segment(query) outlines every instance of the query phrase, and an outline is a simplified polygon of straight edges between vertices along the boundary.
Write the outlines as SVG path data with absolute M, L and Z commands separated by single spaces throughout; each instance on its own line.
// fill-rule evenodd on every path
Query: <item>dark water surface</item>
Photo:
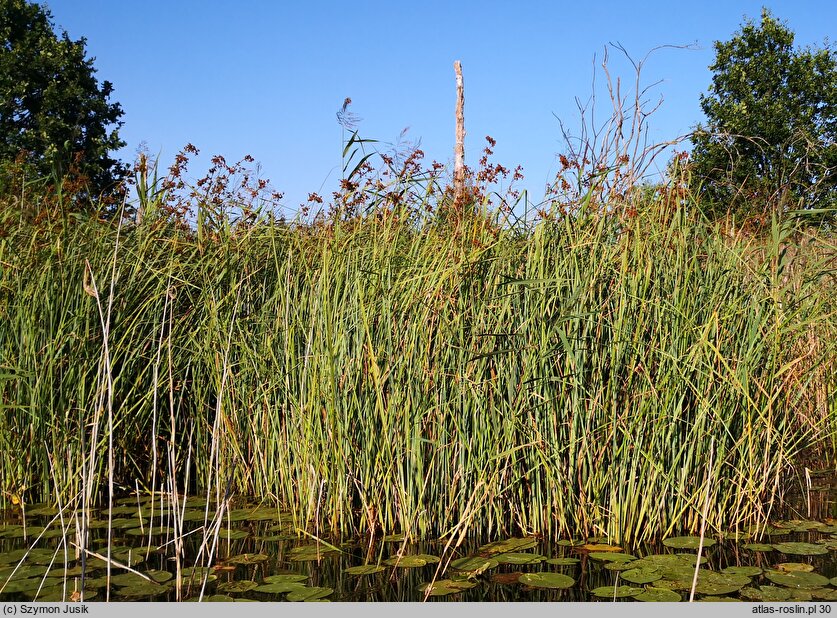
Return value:
M 616 593 L 620 600 L 688 600 L 697 556 L 693 539 L 620 548 L 609 545 L 608 539 L 568 539 L 551 543 L 537 538 L 472 540 L 445 550 L 445 542 L 404 543 L 398 536 L 324 544 L 296 531 L 288 515 L 267 507 L 239 507 L 227 512 L 217 535 L 205 533 L 205 500 L 188 499 L 180 559 L 182 600 L 247 600 L 424 601 L 426 584 L 436 581 L 428 601 L 611 601 Z M 817 520 L 798 517 L 774 523 L 760 538 L 727 538 L 703 549 L 697 600 L 837 600 L 837 521 L 820 509 Z M 0 601 L 60 600 L 78 597 L 84 571 L 86 600 L 106 600 L 107 584 L 105 563 L 91 554 L 84 562 L 76 558 L 77 518 L 64 515 L 65 534 L 53 508 L 28 507 L 25 522 L 19 509 L 3 514 L 0 534 Z M 177 601 L 175 529 L 170 510 L 159 511 L 150 519 L 151 504 L 132 499 L 123 500 L 112 516 L 112 559 L 160 582 L 149 582 L 114 565 L 110 587 L 110 600 Z M 97 554 L 107 555 L 107 512 L 97 511 L 91 522 L 89 549 Z M 349 569 L 365 565 L 382 569 L 367 575 Z M 206 565 L 210 567 L 190 573 L 183 568 Z

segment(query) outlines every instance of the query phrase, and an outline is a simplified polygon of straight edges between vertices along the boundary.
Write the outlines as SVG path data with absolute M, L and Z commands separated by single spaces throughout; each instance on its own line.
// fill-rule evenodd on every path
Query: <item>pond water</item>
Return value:
M 180 600 L 229 601 L 325 600 L 330 601 L 669 601 L 688 600 L 693 583 L 699 538 L 674 536 L 661 542 L 623 549 L 601 538 L 567 539 L 552 543 L 532 537 L 472 541 L 446 550 L 445 542 L 406 543 L 397 536 L 330 544 L 296 532 L 288 515 L 267 507 L 239 507 L 227 512 L 217 535 L 205 533 L 205 501 L 190 498 L 185 509 L 179 568 L 171 513 L 158 511 L 152 519 L 148 501 L 124 500 L 113 512 L 111 558 L 114 562 L 109 584 L 102 556 L 107 554 L 107 511 L 97 511 L 91 521 L 87 559 L 76 558 L 76 520 L 64 516 L 67 533 L 62 532 L 55 509 L 43 506 L 27 508 L 25 522 L 20 511 L 5 513 L 0 528 L 0 601 L 78 600 L 84 577 L 85 600 L 106 600 L 109 585 L 111 601 L 175 601 L 180 570 Z M 706 539 L 695 592 L 696 600 L 802 601 L 837 600 L 837 520 L 824 516 L 816 520 L 791 519 L 773 523 L 760 538 Z

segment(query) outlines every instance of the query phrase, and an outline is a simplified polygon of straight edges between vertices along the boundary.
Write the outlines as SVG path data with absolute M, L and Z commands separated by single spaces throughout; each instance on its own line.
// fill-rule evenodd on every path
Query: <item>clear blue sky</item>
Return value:
M 573 98 L 589 98 L 594 59 L 608 42 L 620 42 L 637 60 L 657 45 L 695 45 L 695 50 L 662 50 L 652 55 L 643 72 L 645 84 L 663 80 L 654 92 L 665 97 L 663 107 L 651 118 L 652 138 L 663 140 L 685 133 L 702 118 L 698 97 L 710 85 L 714 40 L 729 40 L 746 16 L 759 20 L 762 4 L 788 23 L 800 45 L 821 45 L 837 25 L 837 4 L 834 0 L 650 2 L 569 2 L 451 1 L 393 2 L 150 0 L 140 3 L 117 0 L 48 0 L 55 24 L 74 39 L 86 37 L 100 80 L 110 80 L 126 113 L 120 135 L 128 144 L 119 156 L 131 162 L 141 141 L 168 166 L 177 152 L 189 141 L 201 150 L 201 160 L 189 172 L 196 179 L 208 168 L 208 156 L 222 153 L 230 162 L 251 153 L 275 188 L 285 193 L 285 205 L 293 210 L 313 190 L 329 195 L 339 177 L 341 131 L 334 114 L 350 96 L 362 136 L 392 142 L 406 126 L 430 159 L 451 163 L 453 153 L 455 89 L 453 61 L 462 60 L 466 98 L 466 162 L 475 166 L 487 134 L 497 139 L 496 160 L 508 166 L 522 165 L 532 200 L 538 201 L 554 171 L 556 154 L 563 149 L 557 116 L 572 130 L 580 122 Z M 611 72 L 632 83 L 632 70 L 614 53 Z

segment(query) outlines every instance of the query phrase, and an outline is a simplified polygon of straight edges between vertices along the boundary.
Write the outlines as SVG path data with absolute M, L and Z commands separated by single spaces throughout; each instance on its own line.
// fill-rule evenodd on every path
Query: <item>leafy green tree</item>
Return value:
M 827 43 L 820 49 L 794 49 L 794 33 L 783 23 L 775 19 L 767 9 L 763 9 L 760 25 L 748 20 L 729 42 L 715 42 L 716 58 L 710 69 L 715 73 L 708 94 L 701 96 L 701 106 L 707 118 L 706 124 L 697 126 L 693 138 L 693 177 L 701 188 L 701 202 L 710 215 L 719 216 L 731 212 L 748 216 L 760 215 L 773 209 L 834 207 L 837 190 L 837 142 L 837 59 Z
M 77 184 L 74 189 L 92 198 L 114 195 L 126 173 L 125 166 L 110 156 L 110 152 L 124 146 L 118 135 L 122 113 L 121 105 L 109 101 L 114 86 L 108 81 L 99 83 L 95 76 L 94 59 L 85 57 L 85 38 L 73 42 L 65 31 L 59 36 L 54 30 L 48 9 L 25 0 L 0 0 L 0 165 L 7 170 L 24 166 L 39 176 L 57 181 L 72 177 Z

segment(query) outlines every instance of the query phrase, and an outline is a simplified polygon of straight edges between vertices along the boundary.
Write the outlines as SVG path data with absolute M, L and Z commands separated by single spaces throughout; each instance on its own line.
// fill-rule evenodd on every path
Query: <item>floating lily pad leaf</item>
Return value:
M 647 587 L 644 591 L 634 596 L 634 599 L 645 602 L 679 602 L 682 600 L 680 594 L 674 591 L 665 588 L 651 587 Z
M 662 579 L 662 575 L 658 569 L 646 567 L 647 568 L 635 568 L 620 572 L 620 577 L 627 582 L 635 584 L 647 584 Z
M 285 581 L 285 582 L 266 583 L 258 586 L 253 590 L 256 592 L 271 594 L 281 594 L 305 588 L 304 584 L 300 582 Z
M 630 554 L 618 552 L 608 552 L 595 551 L 589 553 L 588 557 L 593 560 L 612 562 L 629 562 L 637 559 L 636 557 Z
M 772 545 L 761 543 L 748 543 L 742 545 L 742 548 L 757 552 L 766 552 L 775 551 Z
M 263 578 L 264 583 L 272 584 L 275 583 L 296 583 L 303 582 L 308 580 L 308 576 L 299 574 L 277 574 L 275 575 L 267 576 Z
M 556 546 L 569 547 L 579 547 L 584 545 L 586 541 L 580 540 L 573 540 L 563 539 L 556 542 Z
M 170 536 L 174 534 L 174 529 L 170 527 L 156 526 L 150 530 L 150 536 L 154 537 L 157 536 Z M 126 530 L 125 534 L 129 536 L 149 536 L 149 528 L 144 528 L 144 529 L 136 527 Z M 131 520 L 134 525 L 136 525 L 136 520 Z
M 389 534 L 391 535 L 386 535 L 380 539 L 384 542 L 401 542 L 406 538 L 404 534 Z
M 455 560 L 450 563 L 450 567 L 456 570 L 468 573 L 472 575 L 477 575 L 495 567 L 499 564 L 496 559 L 479 557 L 466 557 Z
M 22 538 L 24 529 L 22 525 L 12 524 L 14 525 L 10 525 L 0 526 L 0 538 Z
M 55 507 L 44 505 L 33 508 L 26 508 L 26 516 L 50 516 L 54 515 L 58 513 L 58 509 Z
M 293 602 L 318 600 L 326 597 L 330 595 L 335 591 L 331 588 L 325 587 L 311 587 L 309 588 L 302 588 L 289 592 L 286 599 Z
M 59 585 L 48 589 L 43 589 L 32 599 L 41 602 L 56 602 L 80 600 L 80 593 L 74 590 L 68 585 L 65 591 L 63 585 Z M 99 595 L 95 589 L 85 589 L 84 594 L 85 601 L 89 601 L 94 599 Z
M 519 579 L 523 574 L 519 572 L 513 572 L 511 573 L 496 573 L 491 576 L 491 581 L 498 584 L 505 585 L 514 584 L 519 583 Z
M 695 591 L 701 594 L 713 596 L 730 594 L 739 590 L 745 585 L 743 584 L 725 583 L 714 581 L 700 581 L 700 579 L 695 587 Z M 749 578 L 747 583 L 750 583 Z
M 636 568 L 641 568 L 634 564 L 638 561 L 629 561 L 627 562 L 609 562 L 604 564 L 603 568 L 611 571 L 618 572 L 630 570 Z
M 49 567 L 41 565 L 35 565 L 23 564 L 19 566 L 11 565 L 0 568 L 0 588 L 5 580 L 12 576 L 16 579 L 24 579 L 32 577 L 36 577 L 44 575 Z M 53 576 L 63 576 L 64 572 L 63 567 L 59 569 L 55 568 L 51 571 Z
M 829 579 L 819 574 L 808 572 L 792 572 L 786 573 L 775 571 L 768 571 L 765 576 L 774 583 L 791 588 L 802 588 L 806 589 L 813 588 L 819 588 L 829 584 Z
M 254 581 L 248 580 L 240 580 L 236 581 L 231 581 L 220 583 L 216 588 L 218 592 L 227 593 L 244 593 L 253 590 L 258 587 L 259 584 Z
M 213 574 L 214 568 L 206 567 L 190 567 L 182 569 L 181 574 L 184 582 L 201 582 L 205 579 L 208 583 L 217 580 L 217 575 Z
M 443 596 L 457 593 L 474 587 L 478 584 L 465 580 L 458 580 L 444 579 L 433 582 L 429 582 L 419 585 L 418 590 L 423 593 L 429 596 Z
M 122 550 L 111 552 L 111 560 L 127 566 L 132 567 L 144 562 L 145 558 L 143 549 L 136 549 L 130 552 Z M 94 557 L 87 560 L 87 564 L 89 568 L 105 568 L 107 565 L 107 561 L 99 558 Z M 107 557 L 107 549 L 105 547 L 98 552 Z
M 406 555 L 401 557 L 395 556 L 383 561 L 384 565 L 403 568 L 415 568 L 422 567 L 428 564 L 427 560 L 423 557 L 416 555 Z
M 755 566 L 732 566 L 724 568 L 721 572 L 723 573 L 738 575 L 742 575 L 752 577 L 759 575 L 763 572 L 762 568 Z
M 829 580 L 831 585 L 837 587 L 837 577 L 834 577 Z
M 825 526 L 825 525 L 815 531 L 822 534 L 837 534 L 837 525 L 831 525 Z
M 740 600 L 736 598 L 727 596 L 714 596 L 709 595 L 696 599 L 696 600 L 700 602 L 740 602 Z
M 440 562 L 440 558 L 436 556 L 428 554 L 416 554 L 415 557 L 422 559 L 428 564 L 435 564 Z
M 514 537 L 508 539 L 492 542 L 479 547 L 478 552 L 481 556 L 492 556 L 496 554 L 514 552 L 518 552 L 522 550 L 534 548 L 537 544 L 537 539 L 532 537 L 518 538 Z
M 111 575 L 111 584 L 118 586 L 134 586 L 149 583 L 149 580 L 135 573 L 129 572 Z M 156 582 L 152 579 L 151 583 L 162 583 L 160 582 Z
M 233 529 L 231 530 L 224 528 L 219 531 L 219 538 L 225 540 L 240 540 L 248 538 L 250 534 L 248 530 Z
M 268 555 L 259 553 L 255 554 L 249 553 L 241 554 L 227 558 L 224 562 L 229 564 L 244 565 L 250 565 L 259 563 L 268 560 Z
M 380 566 L 374 565 L 361 565 L 359 566 L 350 567 L 344 570 L 344 572 L 350 575 L 369 575 L 377 573 L 385 570 L 385 568 Z
M 547 559 L 545 562 L 552 565 L 565 566 L 575 565 L 580 563 L 580 559 L 572 557 L 562 557 L 558 558 Z
M 21 561 L 25 557 L 26 562 L 30 564 L 43 565 L 52 563 L 55 556 L 57 560 L 57 555 L 63 556 L 63 553 L 56 554 L 55 550 L 43 548 L 35 548 L 28 551 L 25 549 L 14 550 L 0 555 L 0 565 L 4 565 L 15 564 Z
M 811 543 L 795 542 L 773 544 L 774 549 L 782 553 L 790 555 L 819 555 L 828 553 L 828 549 L 822 545 Z
M 521 575 L 518 581 L 523 584 L 527 585 L 534 588 L 563 589 L 570 588 L 575 584 L 575 580 L 571 577 L 562 574 L 549 572 L 540 572 L 536 573 L 528 573 Z
M 752 601 L 786 601 L 790 599 L 791 591 L 786 588 L 768 585 L 759 587 L 746 587 L 741 589 L 739 593 L 742 598 Z
M 203 509 L 196 509 L 192 510 L 188 510 L 184 512 L 183 517 L 183 522 L 190 522 L 203 521 L 207 520 L 207 512 Z M 208 520 L 212 521 L 213 515 L 212 511 L 208 515 Z
M 117 594 L 122 597 L 127 598 L 157 597 L 167 593 L 172 587 L 168 584 L 159 584 L 148 582 L 124 587 L 117 588 Z
M 280 515 L 279 511 L 275 509 L 267 507 L 258 507 L 254 508 L 250 508 L 234 509 L 230 511 L 225 515 L 224 519 L 231 522 L 252 521 L 266 521 L 278 519 Z
M 820 600 L 837 601 L 837 590 L 833 589 L 817 588 L 819 589 L 813 589 L 809 591 L 797 590 L 793 590 L 794 593 L 799 592 L 809 592 L 812 598 Z M 800 599 L 793 599 L 796 600 L 802 600 Z
M 588 543 L 581 546 L 580 549 L 585 550 L 589 552 L 620 552 L 623 548 L 620 546 L 601 543 Z
M 131 518 L 114 518 L 111 523 L 112 529 L 126 530 L 125 534 L 129 534 L 137 536 L 147 535 L 149 530 L 147 526 L 148 520 L 141 520 L 136 516 Z M 174 529 L 167 527 L 155 526 L 152 531 L 152 535 L 172 534 Z M 100 521 L 104 524 L 103 528 L 108 526 L 107 518 Z M 146 526 L 143 531 L 140 527 Z
M 537 564 L 545 560 L 545 556 L 538 554 L 518 552 L 508 552 L 510 553 L 498 554 L 492 557 L 501 564 L 512 564 L 516 565 Z
M 291 549 L 288 555 L 289 560 L 298 562 L 307 561 L 317 561 L 323 558 L 327 555 L 335 552 L 335 550 L 323 544 L 314 544 L 310 545 L 301 546 Z
M 811 590 L 803 589 L 790 589 L 791 596 L 789 600 L 794 601 L 810 601 L 813 599 L 812 592 L 819 590 L 826 590 L 824 589 L 815 589 Z
M 602 598 L 615 598 L 634 597 L 644 592 L 644 589 L 631 586 L 621 585 L 623 586 L 603 586 L 595 588 L 590 591 L 593 595 Z
M 46 589 L 54 587 L 62 584 L 63 580 L 59 578 L 50 578 L 35 577 L 23 579 L 14 579 L 5 583 L 3 593 L 28 592 L 41 588 Z M 0 582 L 0 587 L 3 587 L 4 582 Z
M 812 565 L 801 563 L 780 563 L 775 566 L 778 570 L 786 572 L 810 572 L 814 571 L 814 567 Z
M 131 515 L 138 514 L 138 507 L 136 503 L 132 505 L 119 506 L 112 508 L 112 515 Z M 102 513 L 107 514 L 106 508 Z
M 680 536 L 678 537 L 673 537 L 663 540 L 663 545 L 673 548 L 680 549 L 698 549 L 700 545 L 701 541 L 700 537 L 692 536 Z M 710 547 L 717 542 L 711 538 L 703 538 L 703 548 Z
M 780 522 L 782 527 L 786 527 L 795 532 L 806 532 L 824 527 L 826 525 L 821 522 L 806 520 L 792 520 L 785 522 Z

